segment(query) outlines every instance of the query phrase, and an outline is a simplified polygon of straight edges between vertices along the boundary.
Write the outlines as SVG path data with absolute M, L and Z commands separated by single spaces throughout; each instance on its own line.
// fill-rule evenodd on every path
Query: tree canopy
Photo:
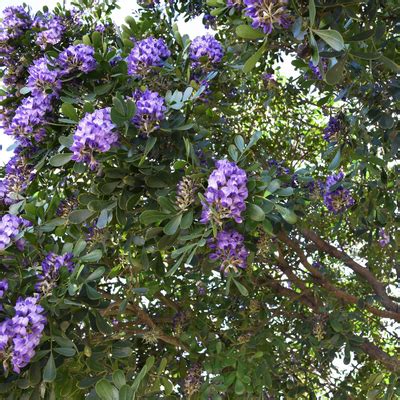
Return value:
M 399 143 L 399 3 L 395 0 L 228 0 L 140 1 L 140 9 L 118 26 L 110 19 L 117 0 L 75 0 L 70 9 L 61 5 L 36 11 L 24 5 L 5 8 L 0 23 L 1 127 L 15 141 L 13 158 L 1 169 L 0 190 L 0 397 L 6 399 L 89 399 L 112 400 L 151 399 L 400 399 L 400 374 Z M 189 20 L 200 15 L 211 33 L 191 39 L 178 29 L 177 19 Z

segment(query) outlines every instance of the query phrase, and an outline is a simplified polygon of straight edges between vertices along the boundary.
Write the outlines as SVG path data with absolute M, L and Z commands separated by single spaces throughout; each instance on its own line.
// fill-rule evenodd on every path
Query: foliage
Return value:
M 59 5 L 51 12 L 46 8 L 34 15 L 26 8 L 6 9 L 0 27 L 1 72 L 4 85 L 1 102 L 3 128 L 16 139 L 14 158 L 5 166 L 0 186 L 1 213 L 0 228 L 0 353 L 4 370 L 0 380 L 0 397 L 7 399 L 329 399 L 394 399 L 400 396 L 398 337 L 400 317 L 399 288 L 399 124 L 397 112 L 399 98 L 398 9 L 397 1 L 337 1 L 221 0 L 161 2 L 143 1 L 139 13 L 117 28 L 109 17 L 118 4 L 112 1 L 79 0 L 70 11 Z M 215 36 L 191 40 L 177 30 L 177 17 L 188 19 L 204 13 L 204 22 L 215 29 Z M 256 10 L 269 4 L 268 20 L 261 20 Z M 281 69 L 287 63 L 295 70 L 290 78 Z

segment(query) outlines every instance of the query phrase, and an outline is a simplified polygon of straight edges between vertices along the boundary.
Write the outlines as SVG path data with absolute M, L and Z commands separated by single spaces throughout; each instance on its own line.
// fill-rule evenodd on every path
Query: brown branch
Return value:
M 397 373 L 400 372 L 400 359 L 394 356 L 389 355 L 374 344 L 368 341 L 366 341 L 360 345 L 360 348 L 373 359 L 383 364 L 389 371 Z
M 281 284 L 270 276 L 266 276 L 261 279 L 257 280 L 257 285 L 265 285 L 269 287 L 274 290 L 277 294 L 282 296 L 287 297 L 293 300 L 302 302 L 302 303 L 310 308 L 317 313 L 317 307 L 315 303 L 314 304 L 314 299 L 310 297 L 303 293 L 299 293 L 291 289 L 286 288 L 280 285 Z
M 278 253 L 279 255 L 277 259 L 278 267 L 285 273 L 292 283 L 296 285 L 301 289 L 303 293 L 307 295 L 312 303 L 313 303 L 315 308 L 319 307 L 318 301 L 314 295 L 311 291 L 305 284 L 293 271 L 289 264 L 284 257 L 282 250 L 278 245 Z
M 305 237 L 315 243 L 318 249 L 342 261 L 357 274 L 366 280 L 370 284 L 374 291 L 379 297 L 382 303 L 386 309 L 395 312 L 400 312 L 400 305 L 391 300 L 386 291 L 384 284 L 378 280 L 368 268 L 364 267 L 351 258 L 350 256 L 331 245 L 321 238 L 314 232 L 304 228 L 300 230 Z
M 304 266 L 313 276 L 315 281 L 321 285 L 333 295 L 345 303 L 357 305 L 359 304 L 359 298 L 350 294 L 343 290 L 337 287 L 328 280 L 326 278 L 319 270 L 310 264 L 298 243 L 292 240 L 282 231 L 277 236 L 277 238 L 289 246 L 298 256 L 301 262 Z M 390 318 L 399 322 L 400 322 L 400 314 L 395 312 L 385 310 L 381 310 L 375 307 L 369 305 L 365 305 L 365 309 L 377 316 L 385 318 Z
M 394 356 L 391 356 L 374 344 L 366 340 L 365 342 L 359 345 L 360 349 L 370 357 L 374 360 L 380 363 L 386 367 L 388 371 L 395 372 L 400 372 L 400 359 Z M 290 289 L 288 289 L 280 285 L 279 282 L 270 277 L 266 277 L 268 278 L 264 278 L 264 282 L 278 294 L 289 298 L 301 302 L 312 309 L 317 314 L 321 314 L 315 307 L 315 306 L 306 295 L 298 293 Z
M 188 351 L 187 346 L 180 342 L 180 340 L 174 337 L 169 336 L 164 334 L 158 329 L 157 324 L 153 320 L 140 306 L 132 302 L 127 305 L 127 309 L 134 312 L 137 316 L 139 320 L 149 327 L 151 329 L 155 331 L 159 331 L 157 338 L 167 343 L 176 346 L 174 347 L 179 347 L 187 351 Z M 107 298 L 111 300 L 113 299 L 113 296 L 108 293 L 104 291 L 101 291 L 102 295 Z M 113 302 L 112 307 L 114 304 L 118 304 Z M 131 331 L 126 331 L 129 332 Z
M 179 305 L 167 297 L 162 294 L 161 292 L 157 292 L 155 295 L 155 297 L 159 299 L 161 301 L 166 305 L 171 308 L 177 312 L 181 309 L 180 308 Z

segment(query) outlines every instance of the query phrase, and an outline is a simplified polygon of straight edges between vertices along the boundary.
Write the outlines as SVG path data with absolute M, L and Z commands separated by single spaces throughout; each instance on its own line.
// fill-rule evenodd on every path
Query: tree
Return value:
M 59 4 L 51 13 L 47 8 L 35 14 L 24 6 L 5 8 L 0 28 L 3 88 L 1 101 L 3 130 L 15 139 L 14 157 L 6 164 L 0 186 L 1 211 L 0 232 L 0 353 L 4 372 L 0 380 L 0 392 L 4 399 L 329 399 L 395 399 L 400 395 L 398 339 L 400 316 L 399 293 L 398 114 L 398 6 L 396 1 L 339 2 L 333 1 L 226 0 L 159 2 L 145 1 L 135 18 L 129 16 L 120 29 L 109 18 L 116 1 L 79 0 L 70 11 Z M 176 20 L 200 15 L 216 33 L 191 39 L 178 31 Z M 282 63 L 291 63 L 297 72 L 292 78 L 281 73 Z

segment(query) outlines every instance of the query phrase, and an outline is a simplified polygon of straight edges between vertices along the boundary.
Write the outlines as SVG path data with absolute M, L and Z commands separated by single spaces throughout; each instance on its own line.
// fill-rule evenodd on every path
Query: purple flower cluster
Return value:
M 22 35 L 24 31 L 30 28 L 32 21 L 30 16 L 28 12 L 21 6 L 12 6 L 10 7 L 6 7 L 3 11 L 3 18 L 0 24 L 0 42 L 6 42 L 10 40 L 10 39 L 14 39 Z
M 26 158 L 19 153 L 18 153 L 9 160 L 5 167 L 6 177 L 0 180 L 0 202 L 2 202 L 6 205 L 14 204 L 17 200 L 18 195 L 26 189 L 29 183 L 33 180 L 35 175 L 31 168 L 27 164 Z
M 268 73 L 264 73 L 262 76 L 262 78 L 264 86 L 268 88 L 271 87 L 275 86 L 277 83 L 276 79 L 275 78 L 274 74 Z
M 309 61 L 309 68 L 311 69 L 314 79 L 318 80 L 322 80 L 323 79 L 323 75 L 319 64 L 315 65 L 314 65 L 312 61 Z M 322 67 L 324 72 L 326 72 L 328 68 L 328 63 L 327 59 L 323 58 L 321 60 Z M 310 78 L 308 74 L 306 74 L 306 79 L 308 79 Z
M 146 90 L 144 92 L 137 90 L 133 95 L 136 102 L 136 111 L 135 115 L 132 120 L 135 126 L 142 132 L 146 134 L 150 133 L 159 127 L 160 122 L 165 118 L 166 107 L 164 102 L 164 98 L 160 96 L 157 92 Z
M 117 144 L 119 137 L 117 132 L 115 131 L 116 127 L 111 120 L 111 108 L 104 108 L 95 111 L 92 113 L 87 113 L 79 123 L 73 137 L 73 145 L 69 148 L 74 152 L 72 159 L 78 162 L 84 162 L 88 163 L 90 168 L 93 170 L 97 167 L 98 163 L 94 158 L 93 152 L 108 152 L 113 145 Z
M 339 132 L 340 132 L 341 128 L 341 122 L 339 118 L 330 116 L 329 121 L 327 126 L 324 130 L 324 140 L 328 141 L 329 142 L 332 137 L 336 137 Z
M 6 248 L 10 245 L 12 241 L 16 239 L 20 233 L 21 229 L 25 227 L 31 226 L 30 222 L 20 217 L 13 215 L 9 214 L 5 214 L 0 220 L 0 252 Z M 23 248 L 23 242 L 20 238 L 16 243 L 19 249 Z
M 57 44 L 61 41 L 63 33 L 65 32 L 64 20 L 60 17 L 50 13 L 46 13 L 35 18 L 34 22 L 34 26 L 43 30 L 37 34 L 36 43 L 43 51 L 49 45 L 53 45 Z
M 220 63 L 223 57 L 224 53 L 223 47 L 220 42 L 213 37 L 213 36 L 208 34 L 208 35 L 199 36 L 195 38 L 192 42 L 190 46 L 190 58 L 193 62 L 193 66 L 196 67 L 202 64 L 204 58 L 206 64 L 215 64 Z
M 242 8 L 243 4 L 243 1 L 241 0 L 227 0 L 226 3 L 228 7 L 234 7 L 238 9 Z
M 333 212 L 334 214 L 338 214 L 343 212 L 354 205 L 355 201 L 352 197 L 349 190 L 345 188 L 340 184 L 344 177 L 343 171 L 337 174 L 329 176 L 327 179 L 325 187 L 325 192 L 323 198 L 325 204 L 329 211 Z
M 215 17 L 210 14 L 206 13 L 203 18 L 203 23 L 206 29 L 217 29 L 216 26 L 216 21 L 217 21 L 216 17 Z
M 323 197 L 325 190 L 325 185 L 322 181 L 318 180 L 313 180 L 313 181 L 309 183 L 306 187 L 307 187 L 310 193 L 310 197 L 315 200 L 319 199 L 322 197 Z
M 60 74 L 58 70 L 49 68 L 50 63 L 46 56 L 34 61 L 34 63 L 28 68 L 29 75 L 27 83 L 27 87 L 31 89 L 32 96 L 48 96 L 52 98 L 57 96 L 57 94 L 61 88 L 61 82 L 59 79 Z
M 5 295 L 8 290 L 8 283 L 7 279 L 4 279 L 0 280 L 0 299 L 4 298 Z
M 278 161 L 274 159 L 271 159 L 267 161 L 269 168 L 274 169 L 276 173 L 276 177 L 277 176 L 287 175 L 290 174 L 290 169 L 284 166 L 284 162 L 282 161 Z
M 58 58 L 58 62 L 64 73 L 66 74 L 77 71 L 88 73 L 96 69 L 97 65 L 97 62 L 94 57 L 94 48 L 88 45 L 82 44 L 72 45 L 60 53 Z
M 390 237 L 389 233 L 386 232 L 385 228 L 380 228 L 379 231 L 379 243 L 381 247 L 384 247 L 390 243 Z
M 138 41 L 126 59 L 128 68 L 128 74 L 135 77 L 144 75 L 150 71 L 152 67 L 159 67 L 163 65 L 165 61 L 171 54 L 164 40 L 162 39 L 156 39 L 153 37 L 148 37 L 148 38 Z
M 19 373 L 30 361 L 35 354 L 35 348 L 39 345 L 41 337 L 47 321 L 44 315 L 44 309 L 38 304 L 38 299 L 34 297 L 28 297 L 25 299 L 19 298 L 15 306 L 15 315 L 11 319 L 7 319 L 0 323 L 0 354 L 4 360 L 3 365 L 7 370 L 7 360 L 11 361 L 14 372 Z
M 261 28 L 265 34 L 271 33 L 275 25 L 279 25 L 286 29 L 290 28 L 291 21 L 287 11 L 288 0 L 244 0 L 245 6 L 245 15 L 252 19 L 252 28 Z
M 41 293 L 46 295 L 51 292 L 57 281 L 59 277 L 59 272 L 62 267 L 66 267 L 70 274 L 74 268 L 73 257 L 73 253 L 67 253 L 63 255 L 57 255 L 53 252 L 49 252 L 41 264 L 42 268 L 42 272 L 38 276 L 39 281 L 35 286 L 36 290 Z
M 247 176 L 245 171 L 241 169 L 233 162 L 226 160 L 220 160 L 216 162 L 216 169 L 210 175 L 208 179 L 208 186 L 205 195 L 205 201 L 202 202 L 203 208 L 201 219 L 201 223 L 208 223 L 212 218 L 216 223 L 221 224 L 223 219 L 232 218 L 238 223 L 242 222 L 241 214 L 246 208 L 245 200 L 248 196 L 248 191 L 246 186 L 247 182 Z
M 37 94 L 39 95 L 24 98 L 22 101 L 20 106 L 16 109 L 15 114 L 10 123 L 5 129 L 5 133 L 12 136 L 19 141 L 22 146 L 26 147 L 32 145 L 32 141 L 40 142 L 45 135 L 45 131 L 43 127 L 41 127 L 46 121 L 46 115 L 52 110 L 51 97 Z
M 214 261 L 220 261 L 221 263 L 220 270 L 227 274 L 230 269 L 237 273 L 238 268 L 245 269 L 247 265 L 247 258 L 249 253 L 244 244 L 244 236 L 234 230 L 225 230 L 218 232 L 217 237 L 208 241 L 208 246 L 213 251 L 210 255 L 210 259 Z

